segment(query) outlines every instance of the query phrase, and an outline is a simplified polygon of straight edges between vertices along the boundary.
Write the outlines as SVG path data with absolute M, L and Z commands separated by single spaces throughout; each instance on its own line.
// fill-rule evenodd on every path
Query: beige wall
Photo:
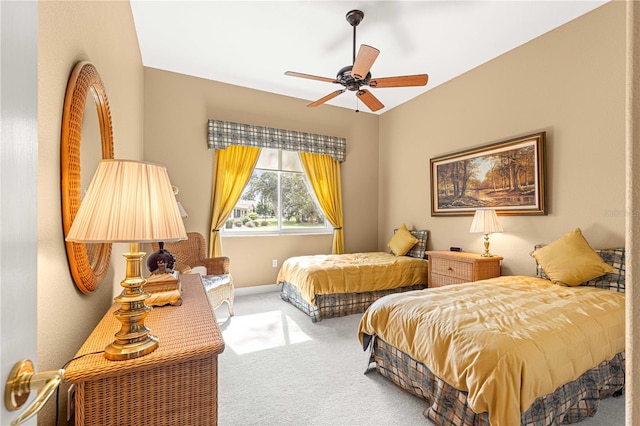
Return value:
M 292 98 L 145 67 L 145 159 L 166 165 L 172 181 L 180 190 L 177 199 L 183 204 L 189 215 L 185 220 L 186 230 L 200 232 L 208 238 L 210 227 L 211 186 L 214 151 L 208 150 L 206 144 L 207 122 L 209 118 L 343 137 L 347 139 L 347 157 L 341 168 L 344 213 L 345 251 L 370 251 L 376 249 L 377 242 L 378 116 L 326 105 L 315 109 L 304 107 L 308 102 Z M 329 234 L 308 236 L 250 236 L 222 237 L 223 255 L 230 256 L 235 286 L 242 287 L 275 283 L 278 268 L 272 268 L 272 259 L 278 259 L 278 264 L 292 255 L 330 253 L 332 238 Z
M 549 210 L 547 216 L 501 216 L 504 233 L 491 235 L 491 251 L 504 257 L 503 274 L 533 274 L 534 262 L 528 254 L 536 243 L 550 242 L 578 226 L 594 248 L 624 246 L 625 218 L 625 130 L 624 126 L 625 88 L 625 4 L 617 2 L 602 7 L 493 60 L 381 116 L 380 123 L 380 150 L 378 246 L 382 247 L 390 235 L 390 230 L 399 223 L 431 230 L 430 249 L 447 249 L 451 246 L 461 246 L 464 250 L 478 252 L 483 249 L 482 234 L 469 234 L 471 216 L 451 217 L 431 217 L 429 159 L 444 154 L 540 131 L 547 131 L 547 199 Z
M 109 276 L 93 294 L 82 294 L 76 288 L 69 273 L 62 232 L 60 193 L 60 140 L 62 112 L 67 81 L 75 62 L 88 60 L 94 63 L 105 85 L 111 108 L 114 133 L 114 150 L 116 158 L 142 159 L 143 130 L 143 70 L 129 3 L 125 1 L 91 2 L 52 1 L 39 3 L 38 14 L 38 257 L 38 370 L 58 369 L 74 356 L 81 345 L 112 303 L 114 285 L 119 288 L 119 282 L 124 276 L 124 259 L 119 255 L 129 247 L 116 244 Z M 38 417 L 39 424 L 54 425 L 54 404 L 50 402 Z M 66 392 L 61 393 L 61 414 L 59 424 L 66 424 Z

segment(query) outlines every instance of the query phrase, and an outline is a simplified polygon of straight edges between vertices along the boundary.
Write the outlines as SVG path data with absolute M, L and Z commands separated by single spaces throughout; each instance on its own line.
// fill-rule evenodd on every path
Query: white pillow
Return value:
M 194 273 L 198 273 L 202 276 L 208 275 L 207 274 L 207 270 L 205 266 L 196 266 L 191 268 L 191 273 L 196 274 Z

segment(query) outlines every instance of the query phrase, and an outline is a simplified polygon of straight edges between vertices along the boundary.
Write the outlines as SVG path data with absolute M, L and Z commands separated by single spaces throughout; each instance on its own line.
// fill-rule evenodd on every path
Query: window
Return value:
M 263 148 L 250 180 L 225 224 L 224 233 L 228 235 L 239 234 L 249 234 L 254 235 L 280 233 L 329 233 L 331 229 L 311 189 L 297 152 Z

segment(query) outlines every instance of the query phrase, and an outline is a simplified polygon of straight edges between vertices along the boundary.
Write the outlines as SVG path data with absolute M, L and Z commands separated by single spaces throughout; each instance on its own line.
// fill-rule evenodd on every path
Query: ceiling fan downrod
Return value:
M 349 24 L 353 27 L 353 37 L 352 64 L 356 63 L 355 62 L 356 56 L 356 28 L 363 19 L 365 14 L 359 10 L 350 10 L 346 15 L 346 19 Z

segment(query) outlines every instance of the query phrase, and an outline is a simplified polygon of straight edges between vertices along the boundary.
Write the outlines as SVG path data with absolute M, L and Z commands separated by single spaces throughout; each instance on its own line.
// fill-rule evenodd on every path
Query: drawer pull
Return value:
M 453 271 L 453 268 L 452 267 L 448 267 L 448 271 Z

